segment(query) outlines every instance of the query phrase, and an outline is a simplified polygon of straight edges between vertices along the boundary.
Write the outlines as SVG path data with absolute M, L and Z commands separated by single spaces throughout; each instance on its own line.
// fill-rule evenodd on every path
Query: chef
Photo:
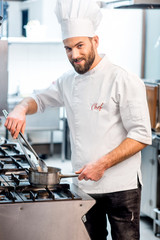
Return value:
M 111 228 L 112 240 L 139 240 L 139 224 L 141 189 L 142 183 L 140 166 L 141 164 L 141 150 L 149 144 L 151 144 L 151 130 L 144 83 L 137 76 L 110 62 L 106 55 L 98 53 L 99 39 L 95 32 L 100 22 L 102 17 L 100 9 L 94 1 L 90 0 L 58 0 L 55 11 L 62 30 L 62 35 L 64 47 L 69 60 L 74 69 L 64 74 L 58 79 L 52 83 L 50 87 L 36 95 L 26 98 L 14 108 L 7 118 L 5 125 L 15 139 L 20 131 L 24 133 L 26 123 L 25 118 L 26 114 L 32 114 L 36 112 L 42 112 L 48 107 L 65 107 L 67 115 L 70 131 L 72 156 L 71 157 L 73 169 L 79 176 L 76 184 L 84 191 L 96 199 L 96 205 L 85 215 L 85 225 L 92 240 L 105 240 L 107 236 L 106 215 L 107 213 Z

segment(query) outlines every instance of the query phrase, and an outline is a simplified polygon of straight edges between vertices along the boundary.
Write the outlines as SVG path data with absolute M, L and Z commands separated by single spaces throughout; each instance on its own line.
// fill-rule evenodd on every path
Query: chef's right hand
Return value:
M 16 139 L 18 136 L 19 132 L 23 132 L 21 133 L 24 134 L 26 123 L 26 116 L 24 112 L 24 111 L 21 110 L 23 109 L 16 107 L 13 111 L 9 113 L 5 123 L 4 126 L 10 131 L 13 138 Z

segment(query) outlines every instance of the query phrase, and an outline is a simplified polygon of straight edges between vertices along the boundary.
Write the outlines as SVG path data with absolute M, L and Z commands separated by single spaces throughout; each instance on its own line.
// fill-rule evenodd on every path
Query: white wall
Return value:
M 47 38 L 60 39 L 61 39 L 61 29 L 56 17 L 55 13 L 54 12 L 56 0 L 46 0 L 44 1 L 43 2 L 43 18 L 42 23 L 46 26 L 47 26 L 46 32 Z
M 61 33 L 58 21 L 57 20 L 54 11 L 56 0 L 31 0 L 33 1 L 21 2 L 9 2 L 8 14 L 9 18 L 9 37 L 21 37 L 21 11 L 24 10 L 29 10 L 29 21 L 32 20 L 37 20 L 39 21 L 41 25 L 45 25 L 46 27 L 46 37 L 49 38 L 56 38 L 56 39 L 61 37 Z
M 157 10 L 150 10 L 146 11 L 146 23 L 147 27 L 146 36 L 146 59 L 145 74 L 145 78 L 150 79 L 160 79 L 160 11 L 159 9 Z
M 8 18 L 9 36 L 16 37 L 20 37 L 21 35 L 21 19 L 20 4 L 22 3 L 16 2 L 11 2 L 9 3 L 8 14 Z
M 100 43 L 99 52 L 105 52 L 108 56 L 110 60 L 123 67 L 135 73 L 140 77 L 141 71 L 141 66 L 142 32 L 142 10 L 119 10 L 103 9 L 103 19 L 97 32 L 100 37 Z
M 9 37 L 20 37 L 22 36 L 21 32 L 22 22 L 22 16 L 21 14 L 22 10 L 28 10 L 29 12 L 29 21 L 32 20 L 38 20 L 42 25 L 43 13 L 43 0 L 31 0 L 33 1 L 21 2 L 9 2 L 8 14 L 9 20 Z
M 11 94 L 16 93 L 18 86 L 22 96 L 25 96 L 33 92 L 33 90 L 46 88 L 47 87 L 62 74 L 66 71 L 71 68 L 66 56 L 62 43 L 55 42 L 51 43 L 22 43 L 16 44 L 14 43 L 9 45 L 9 63 L 8 67 L 9 73 L 9 93 Z
M 9 45 L 9 93 L 13 93 L 17 91 L 17 87 L 19 86 L 22 95 L 26 95 L 30 93 L 35 89 L 47 87 L 49 84 L 65 71 L 71 68 L 66 57 L 63 45 L 59 43 L 49 44 L 13 44 Z M 103 19 L 97 32 L 100 38 L 99 52 L 104 52 L 113 62 L 126 68 L 140 76 L 141 68 L 142 21 L 142 10 L 112 10 L 102 9 Z M 19 3 L 17 2 L 10 2 L 9 11 L 9 36 L 21 36 L 21 10 L 25 9 L 29 9 L 29 20 L 33 20 L 35 19 L 39 20 L 41 24 L 45 24 L 47 27 L 47 38 L 60 38 L 61 34 L 60 27 L 54 14 L 55 0 L 36 0 Z

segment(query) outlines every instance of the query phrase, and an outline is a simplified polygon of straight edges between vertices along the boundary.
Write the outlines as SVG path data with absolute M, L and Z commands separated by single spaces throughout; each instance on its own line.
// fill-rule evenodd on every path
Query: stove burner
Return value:
M 2 190 L 0 193 L 0 203 L 10 203 L 23 202 L 19 195 L 14 191 Z
M 49 193 L 50 192 L 48 192 L 45 190 L 39 190 L 37 194 L 36 195 L 36 199 L 46 199 L 51 197 Z
M 0 195 L 0 201 L 4 201 L 6 199 L 5 195 Z
M 44 202 L 48 201 L 77 200 L 82 199 L 77 194 L 70 190 L 70 184 L 66 183 L 58 184 L 53 185 L 55 186 L 47 187 L 45 186 L 35 187 L 30 184 L 28 177 L 28 170 L 30 167 L 24 154 L 19 151 L 18 145 L 6 142 L 6 143 L 0 144 L 0 204 L 10 203 L 25 202 Z
M 15 144 L 3 144 L 1 145 L 0 146 L 0 155 L 6 155 L 4 156 L 11 155 L 9 156 L 13 155 L 12 156 L 16 154 L 21 154 L 21 153 L 16 147 L 18 146 Z
M 0 137 L 0 146 L 2 144 L 6 144 L 7 142 L 7 141 L 4 137 Z
M 30 185 L 26 171 L 8 171 L 3 174 L 0 174 L 0 186 L 2 186 L 3 188 L 3 186 L 17 190 L 17 189 L 22 188 L 20 189 L 27 187 L 25 186 L 30 186 Z
M 19 174 L 19 179 L 28 179 L 28 177 L 27 173 L 23 172 Z

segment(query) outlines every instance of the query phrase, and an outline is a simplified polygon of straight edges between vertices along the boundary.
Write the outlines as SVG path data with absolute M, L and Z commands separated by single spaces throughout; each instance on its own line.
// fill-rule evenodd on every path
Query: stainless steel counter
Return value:
M 153 230 L 155 234 L 160 233 L 160 220 L 159 223 L 159 227 L 155 225 L 157 225 L 157 217 L 160 218 L 160 213 L 159 216 L 158 216 L 154 209 L 160 209 L 160 136 L 156 135 L 153 131 L 152 138 L 152 145 L 148 146 L 142 150 L 142 167 L 141 165 L 142 171 L 143 184 L 142 191 L 141 210 L 141 214 L 145 215 L 153 219 L 154 224 L 153 225 Z
M 95 204 L 95 200 L 83 192 L 74 185 L 71 185 L 71 190 L 79 195 L 83 200 L 66 200 L 47 202 L 22 203 L 6 204 L 0 204 L 0 239 L 3 240 L 12 240 L 10 239 L 23 240 L 21 239 L 29 240 L 33 239 L 38 240 L 89 240 L 90 238 L 83 223 L 82 218 L 85 213 Z

